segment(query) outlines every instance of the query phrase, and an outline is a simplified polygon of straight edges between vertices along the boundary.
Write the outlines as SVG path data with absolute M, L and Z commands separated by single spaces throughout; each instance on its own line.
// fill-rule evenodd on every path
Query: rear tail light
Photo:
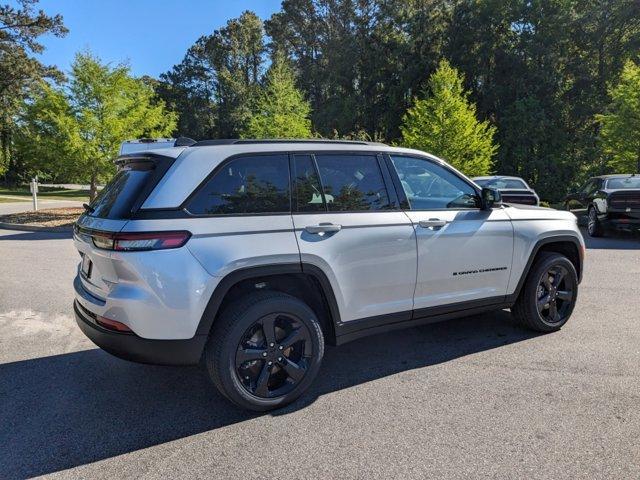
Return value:
M 93 243 L 97 248 L 108 250 L 123 251 L 142 251 L 178 248 L 182 247 L 191 238 L 191 233 L 187 231 L 165 231 L 167 232 L 114 233 L 116 234 L 100 233 L 92 233 L 91 236 Z

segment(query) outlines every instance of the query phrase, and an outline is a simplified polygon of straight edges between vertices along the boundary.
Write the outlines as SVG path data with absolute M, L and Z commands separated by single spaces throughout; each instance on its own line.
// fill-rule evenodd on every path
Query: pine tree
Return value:
M 601 136 L 603 151 L 609 158 L 609 165 L 619 173 L 640 173 L 640 66 L 629 60 L 625 65 L 621 74 L 619 83 L 609 89 L 609 94 L 612 100 L 608 113 L 596 116 L 602 125 Z
M 311 111 L 309 103 L 295 85 L 295 77 L 292 69 L 286 60 L 281 55 L 275 55 L 273 62 L 265 76 L 264 83 L 255 103 L 252 115 L 243 134 L 243 138 L 308 138 L 312 136 L 310 116 Z
M 441 60 L 438 68 L 429 79 L 428 88 L 423 98 L 416 98 L 413 105 L 404 115 L 401 130 L 402 137 L 401 145 L 426 151 L 442 158 L 469 176 L 485 175 L 490 172 L 492 165 L 492 158 L 498 148 L 493 142 L 495 127 L 491 126 L 488 121 L 478 121 L 476 117 L 476 106 L 468 100 L 468 94 L 463 88 L 463 76 L 445 60 Z

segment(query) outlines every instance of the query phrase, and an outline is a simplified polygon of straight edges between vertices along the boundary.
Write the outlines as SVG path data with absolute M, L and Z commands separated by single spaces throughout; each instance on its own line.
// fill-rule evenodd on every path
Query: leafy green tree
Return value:
M 401 127 L 402 139 L 400 143 L 404 146 L 424 150 L 441 157 L 469 176 L 485 175 L 490 172 L 492 165 L 492 158 L 498 148 L 493 142 L 495 127 L 491 126 L 488 121 L 478 121 L 476 117 L 476 107 L 468 99 L 468 94 L 463 87 L 463 77 L 446 60 L 442 60 L 436 72 L 428 80 L 428 90 L 423 98 L 416 98 L 412 107 L 406 112 Z
M 631 173 L 640 173 L 640 66 L 629 60 L 623 68 L 619 82 L 608 90 L 612 100 L 608 113 L 596 116 L 602 125 L 601 133 L 603 152 L 610 158 L 610 166 L 618 172 Z
M 72 66 L 70 82 L 62 89 L 56 89 L 46 84 L 42 85 L 40 94 L 26 108 L 19 144 L 22 154 L 32 167 L 47 171 L 65 169 L 67 177 L 89 182 L 91 199 L 95 197 L 97 183 L 108 179 L 115 170 L 112 160 L 117 155 L 119 146 L 123 140 L 129 138 L 166 136 L 176 128 L 176 114 L 167 111 L 163 102 L 155 99 L 153 89 L 142 80 L 130 76 L 128 67 L 123 65 L 113 68 L 100 62 L 97 58 L 88 53 L 77 54 Z
M 59 81 L 63 75 L 55 68 L 45 66 L 31 55 L 35 53 L 40 53 L 45 49 L 37 40 L 41 35 L 50 34 L 63 37 L 67 32 L 60 15 L 48 16 L 41 10 L 35 11 L 36 0 L 19 0 L 10 4 L 0 4 L 0 175 L 4 175 L 11 166 L 10 154 L 16 118 L 22 104 L 29 96 L 32 90 L 44 77 Z
M 610 100 L 606 85 L 617 80 L 626 59 L 636 59 L 640 48 L 640 1 L 631 0 L 283 0 L 281 9 L 264 22 L 265 42 L 260 20 L 248 12 L 194 45 L 170 82 L 166 102 L 180 111 L 180 132 L 203 126 L 216 137 L 233 136 L 245 131 L 265 64 L 264 51 L 284 53 L 296 74 L 296 84 L 310 104 L 313 131 L 327 137 L 353 136 L 397 141 L 401 137 L 400 124 L 414 97 L 426 87 L 426 80 L 437 68 L 437 58 L 448 58 L 464 76 L 464 87 L 477 110 L 477 118 L 490 120 L 496 128 L 494 143 L 501 145 L 493 158 L 495 172 L 522 175 L 548 200 L 560 200 L 570 185 L 580 182 L 583 177 L 604 172 L 609 168 L 602 160 L 598 143 L 601 126 L 594 114 L 604 112 Z
M 348 135 L 353 132 L 365 132 L 372 138 L 397 138 L 400 119 L 408 106 L 413 91 L 417 91 L 424 80 L 425 72 L 432 73 L 436 67 L 436 59 L 440 57 L 453 2 L 437 0 L 286 0 L 282 4 L 282 9 L 265 22 L 265 29 L 271 40 L 270 49 L 286 52 L 298 74 L 298 85 L 308 96 L 313 111 L 312 118 L 314 129 L 324 136 L 332 136 L 336 131 L 338 136 Z
M 449 25 L 445 55 L 465 74 L 466 84 L 482 118 L 489 118 L 497 128 L 496 141 L 500 146 L 495 159 L 495 172 L 522 175 L 546 200 L 559 201 L 571 186 L 592 175 L 606 173 L 606 167 L 600 160 L 597 142 L 600 126 L 594 119 L 596 113 L 603 112 L 609 102 L 606 85 L 617 79 L 626 58 L 636 57 L 640 47 L 640 3 L 635 0 L 539 0 L 532 2 L 517 0 L 475 0 L 456 3 Z
M 252 115 L 245 130 L 241 135 L 245 138 L 308 138 L 312 136 L 310 116 L 310 105 L 303 95 L 295 86 L 295 76 L 288 62 L 280 55 L 276 55 L 264 79 L 264 84 L 256 100 Z
M 179 129 L 180 134 L 197 138 L 236 138 L 244 130 L 251 115 L 251 107 L 257 93 L 263 68 L 265 49 L 262 20 L 253 12 L 245 11 L 237 18 L 229 20 L 224 27 L 198 39 L 188 51 L 183 61 L 161 76 L 162 82 L 157 90 L 161 98 L 180 112 Z
M 496 161 L 496 169 L 500 174 L 521 176 L 535 189 L 540 197 L 548 201 L 556 202 L 562 199 L 569 184 L 576 174 L 567 158 L 571 158 L 568 148 L 569 143 L 567 129 L 562 127 L 562 118 L 557 110 L 558 102 L 541 101 L 534 94 L 515 101 L 503 109 L 500 120 L 503 127 L 499 129 L 497 135 L 500 146 Z
M 203 42 L 199 41 L 189 48 L 182 62 L 176 65 L 168 72 L 162 74 L 155 90 L 158 96 L 163 100 L 170 109 L 179 113 L 176 136 L 187 136 L 196 139 L 208 139 L 217 137 L 217 105 L 214 98 L 215 82 L 211 72 L 211 68 L 204 56 L 204 47 Z

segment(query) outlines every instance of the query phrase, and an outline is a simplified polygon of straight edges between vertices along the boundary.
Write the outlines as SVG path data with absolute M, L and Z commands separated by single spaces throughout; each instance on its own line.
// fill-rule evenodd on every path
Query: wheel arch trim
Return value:
M 196 331 L 196 335 L 208 335 L 215 319 L 226 296 L 233 287 L 240 282 L 254 278 L 277 275 L 296 274 L 306 274 L 316 279 L 321 287 L 321 293 L 326 301 L 331 315 L 331 319 L 334 327 L 340 323 L 340 313 L 330 281 L 323 270 L 317 266 L 305 263 L 282 263 L 242 268 L 231 272 L 224 276 L 214 290 L 204 310 Z
M 580 283 L 582 279 L 584 258 L 584 251 L 581 243 L 577 236 L 569 235 L 553 235 L 539 239 L 532 248 L 532 249 L 526 264 L 524 268 L 513 293 L 506 296 L 506 301 L 514 302 L 518 297 L 535 259 L 540 250 L 545 246 L 549 244 L 570 242 L 575 246 L 578 254 L 578 264 L 576 269 L 578 274 L 578 282 Z

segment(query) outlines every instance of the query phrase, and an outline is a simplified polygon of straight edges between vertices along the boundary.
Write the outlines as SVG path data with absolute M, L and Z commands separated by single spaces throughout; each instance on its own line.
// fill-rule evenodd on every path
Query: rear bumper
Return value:
M 539 205 L 539 199 L 537 195 L 531 194 L 519 194 L 515 193 L 501 192 L 501 195 L 503 203 L 511 203 L 528 205 L 537 206 Z
M 163 365 L 193 365 L 198 363 L 202 354 L 208 335 L 195 335 L 192 339 L 178 340 L 157 340 L 145 339 L 131 333 L 121 333 L 108 330 L 96 324 L 94 314 L 79 304 L 76 299 L 74 303 L 74 310 L 77 324 L 84 334 L 95 344 L 102 349 L 113 355 L 126 360 L 143 363 Z

